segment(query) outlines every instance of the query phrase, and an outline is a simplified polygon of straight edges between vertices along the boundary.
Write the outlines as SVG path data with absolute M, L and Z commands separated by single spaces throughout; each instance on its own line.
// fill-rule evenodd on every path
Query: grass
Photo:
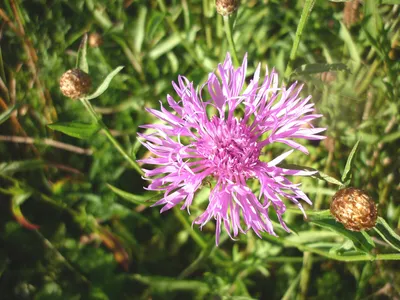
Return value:
M 238 11 L 227 20 L 215 13 L 214 0 L 107 1 L 103 0 L 49 1 L 6 0 L 0 7 L 1 33 L 0 56 L 0 292 L 5 299 L 335 299 L 393 299 L 400 296 L 398 236 L 400 225 L 400 164 L 399 135 L 400 7 L 398 1 L 364 0 L 361 4 L 324 1 L 243 1 Z M 314 203 L 307 222 L 290 205 L 284 220 L 295 233 L 287 234 L 276 224 L 278 238 L 264 235 L 262 240 L 250 232 L 233 242 L 225 234 L 216 248 L 212 221 L 201 231 L 190 224 L 204 208 L 208 199 L 209 188 L 205 185 L 194 201 L 190 216 L 178 209 L 160 214 L 159 209 L 149 207 L 159 196 L 143 190 L 147 184 L 137 170 L 135 160 L 148 155 L 137 139 L 140 125 L 156 121 L 144 111 L 145 107 L 158 108 L 160 100 L 165 103 L 167 94 L 175 95 L 171 84 L 181 73 L 195 83 L 203 83 L 231 48 L 236 49 L 239 62 L 247 52 L 250 75 L 259 62 L 279 72 L 281 81 L 288 83 L 298 80 L 305 84 L 303 96 L 311 94 L 317 111 L 324 115 L 317 126 L 327 127 L 327 139 L 319 143 L 308 143 L 309 156 L 294 152 L 286 162 L 314 168 L 339 181 L 346 168 L 353 186 L 366 190 L 377 201 L 380 218 L 377 229 L 361 234 L 350 232 L 331 220 L 327 211 L 332 196 L 339 187 L 330 180 L 321 180 L 314 177 L 301 178 L 302 188 Z M 124 66 L 101 96 L 88 102 L 94 110 L 91 116 L 80 101 L 66 98 L 60 93 L 58 80 L 65 71 L 75 67 L 80 44 L 85 32 L 100 34 L 103 41 L 99 47 L 88 47 L 86 59 L 94 87 L 98 87 L 108 75 L 119 66 Z M 102 130 L 85 135 L 82 126 L 77 138 L 51 129 L 48 125 L 56 122 L 90 124 L 95 116 L 102 116 L 98 124 Z M 271 159 L 288 148 L 276 145 L 264 159 Z M 345 167 L 354 146 L 360 140 L 350 169 Z M 224 32 L 230 28 L 232 40 Z

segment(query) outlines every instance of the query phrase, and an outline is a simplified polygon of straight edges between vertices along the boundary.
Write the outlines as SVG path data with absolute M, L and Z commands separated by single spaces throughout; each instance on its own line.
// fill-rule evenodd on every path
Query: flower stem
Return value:
M 303 252 L 307 251 L 327 258 L 339 261 L 349 262 L 364 261 L 391 260 L 400 260 L 400 253 L 381 254 L 373 255 L 367 254 L 345 255 L 341 255 L 324 251 L 322 250 L 299 243 L 279 238 L 267 234 L 262 236 L 267 240 L 280 244 L 286 247 L 294 247 Z
M 175 215 L 188 232 L 196 243 L 199 246 L 203 249 L 207 248 L 207 244 L 197 232 L 191 228 L 191 226 L 182 213 L 180 209 L 174 208 L 173 211 Z
M 303 31 L 304 28 L 306 23 L 315 3 L 315 0 L 305 0 L 305 2 L 297 29 L 296 31 L 295 38 L 291 51 L 288 64 L 287 65 L 285 72 L 285 80 L 288 81 L 292 72 L 293 68 L 293 64 L 296 57 L 297 51 Z
M 101 119 L 101 117 L 96 113 L 94 109 L 90 103 L 87 99 L 81 98 L 80 100 L 92 117 L 102 130 L 106 136 L 113 145 L 120 153 L 130 164 L 139 174 L 144 175 L 144 173 L 136 161 L 127 153 L 113 136 L 107 127 Z
M 224 26 L 227 39 L 231 50 L 235 65 L 237 66 L 241 66 L 240 65 L 237 55 L 236 49 L 233 38 L 232 33 L 230 21 L 229 16 L 225 16 L 223 17 L 224 21 Z

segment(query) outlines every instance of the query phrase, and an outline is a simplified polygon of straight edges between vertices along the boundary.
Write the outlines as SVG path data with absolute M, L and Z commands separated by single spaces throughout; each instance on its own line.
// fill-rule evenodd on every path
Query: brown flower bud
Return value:
M 333 197 L 330 208 L 331 213 L 337 221 L 343 224 L 346 229 L 353 231 L 358 231 L 371 229 L 375 226 L 377 218 L 377 208 L 372 198 L 362 190 L 354 188 L 345 188 L 338 191 Z
M 95 32 L 93 33 L 91 33 L 88 38 L 88 43 L 91 48 L 96 48 L 102 45 L 103 43 L 103 39 L 101 35 L 99 33 Z
M 349 28 L 355 23 L 359 20 L 360 15 L 359 10 L 360 1 L 358 0 L 353 0 L 351 1 L 345 2 L 345 4 L 343 14 L 343 21 L 347 28 Z
M 91 87 L 91 79 L 89 75 L 83 71 L 79 69 L 71 69 L 66 72 L 61 76 L 60 81 L 60 89 L 63 94 L 64 95 L 73 99 L 79 98 L 88 93 Z
M 239 4 L 240 0 L 216 0 L 216 9 L 219 14 L 223 16 L 227 16 L 233 13 L 239 6 Z

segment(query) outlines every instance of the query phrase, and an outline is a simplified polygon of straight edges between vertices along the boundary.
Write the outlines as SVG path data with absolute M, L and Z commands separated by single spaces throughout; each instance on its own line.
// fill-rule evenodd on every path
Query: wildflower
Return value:
M 374 200 L 366 193 L 360 189 L 352 188 L 346 188 L 338 191 L 333 197 L 330 208 L 332 214 L 338 222 L 342 223 L 346 229 L 353 231 L 358 231 L 371 229 L 375 226 L 377 218 L 377 209 Z
M 153 129 L 155 133 L 139 135 L 144 139 L 143 144 L 155 156 L 141 160 L 144 164 L 161 165 L 153 170 L 145 170 L 145 176 L 152 181 L 147 189 L 164 192 L 164 197 L 154 205 L 164 205 L 160 212 L 168 210 L 182 202 L 182 209 L 189 209 L 196 193 L 201 187 L 203 182 L 213 179 L 214 185 L 210 191 L 208 207 L 194 222 L 202 227 L 213 217 L 216 221 L 216 241 L 218 245 L 222 224 L 231 238 L 236 237 L 239 232 L 245 233 L 251 228 L 260 238 L 263 231 L 276 236 L 268 212 L 269 207 L 273 207 L 281 224 L 285 230 L 289 231 L 282 218 L 286 208 L 281 198 L 288 198 L 304 212 L 299 200 L 303 200 L 310 204 L 310 200 L 299 188 L 299 184 L 294 184 L 287 179 L 285 175 L 310 175 L 314 172 L 293 170 L 276 166 L 294 151 L 293 149 L 280 155 L 271 161 L 265 163 L 259 159 L 273 143 L 282 143 L 308 154 L 306 148 L 292 139 L 299 138 L 314 140 L 319 140 L 325 137 L 318 135 L 325 128 L 314 128 L 308 123 L 322 115 L 312 114 L 313 104 L 309 103 L 310 97 L 303 99 L 299 96 L 302 86 L 292 85 L 288 88 L 278 86 L 278 77 L 276 71 L 268 72 L 260 85 L 260 64 L 250 82 L 244 89 L 247 64 L 246 56 L 241 67 L 234 69 L 229 52 L 223 64 L 218 65 L 219 79 L 215 73 L 210 73 L 207 81 L 199 90 L 183 76 L 179 76 L 178 81 L 173 86 L 180 100 L 176 102 L 171 95 L 167 95 L 167 102 L 176 113 L 171 113 L 161 105 L 161 110 L 148 109 L 148 112 L 167 123 L 145 125 L 144 128 Z M 250 179 L 257 179 L 260 184 L 258 198 L 247 184 Z M 215 115 L 209 117 L 210 108 L 214 108 Z M 210 94 L 205 96 L 204 89 Z

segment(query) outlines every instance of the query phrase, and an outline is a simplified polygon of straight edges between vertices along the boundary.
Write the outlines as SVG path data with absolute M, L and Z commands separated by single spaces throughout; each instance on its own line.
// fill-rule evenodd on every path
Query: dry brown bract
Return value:
M 362 190 L 354 188 L 346 188 L 338 191 L 333 197 L 330 208 L 332 214 L 338 222 L 342 223 L 346 229 L 353 231 L 358 231 L 371 229 L 375 226 L 377 218 L 377 208 L 372 198 Z
M 216 0 L 216 9 L 219 14 L 223 16 L 226 16 L 231 14 L 238 8 L 240 0 Z
M 89 92 L 91 87 L 91 79 L 89 75 L 83 71 L 79 69 L 71 69 L 66 72 L 61 76 L 60 81 L 60 89 L 63 94 L 64 95 L 73 99 L 77 99 L 81 97 Z

